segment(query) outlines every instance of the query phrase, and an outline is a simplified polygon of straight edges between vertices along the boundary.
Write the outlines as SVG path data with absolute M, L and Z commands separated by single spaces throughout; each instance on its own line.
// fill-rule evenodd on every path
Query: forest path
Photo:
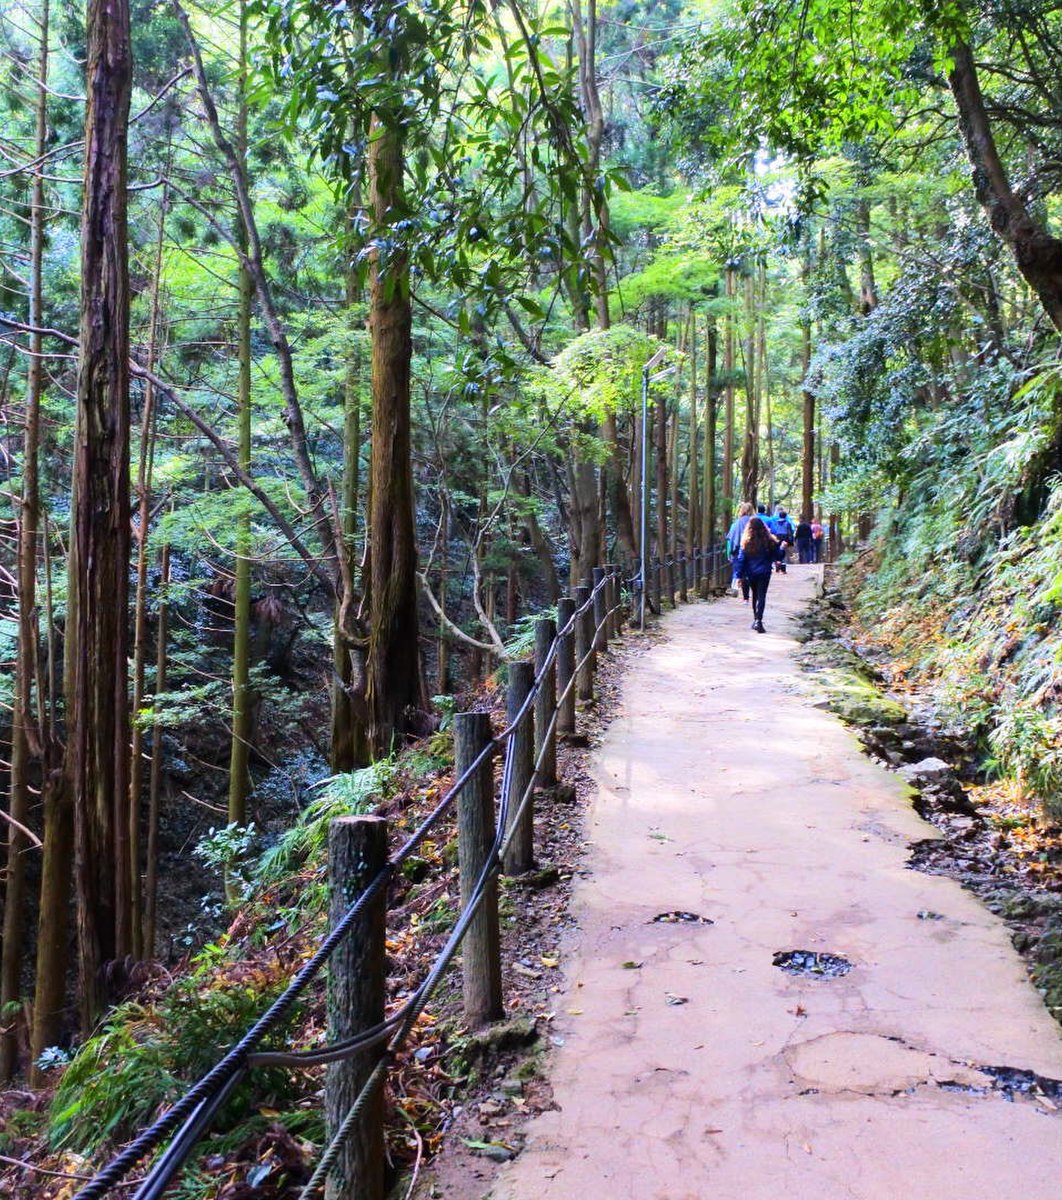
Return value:
M 816 683 L 793 660 L 792 618 L 811 596 L 816 568 L 792 567 L 769 588 L 765 636 L 750 631 L 748 609 L 739 599 L 682 607 L 664 619 L 668 640 L 631 664 L 621 707 L 594 762 L 600 792 L 588 816 L 588 871 L 573 895 L 578 930 L 567 950 L 565 989 L 557 999 L 551 1079 L 558 1109 L 532 1119 L 524 1152 L 502 1169 L 490 1194 L 494 1200 L 848 1200 L 1058 1200 L 1062 1115 L 1048 1100 L 1008 1099 L 986 1068 L 1019 1068 L 1062 1080 L 1062 1036 L 1032 986 L 1002 924 L 955 882 L 906 869 L 909 843 L 935 832 L 912 811 L 902 781 L 865 757 L 854 735 L 820 706 Z M 851 960 L 851 972 L 836 978 L 792 977 L 771 963 L 776 951 L 827 952 Z M 680 910 L 707 917 L 715 924 L 653 923 L 658 914 Z

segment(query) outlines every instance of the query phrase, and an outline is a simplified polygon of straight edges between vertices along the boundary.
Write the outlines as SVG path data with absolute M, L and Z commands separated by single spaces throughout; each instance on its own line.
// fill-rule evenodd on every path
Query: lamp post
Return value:
M 640 598 L 639 629 L 644 632 L 648 582 L 648 532 L 649 510 L 648 460 L 648 397 L 649 385 L 664 378 L 676 370 L 676 364 L 671 364 L 655 374 L 651 374 L 666 355 L 668 347 L 662 345 L 645 363 L 642 372 L 641 466 L 641 525 L 640 548 Z

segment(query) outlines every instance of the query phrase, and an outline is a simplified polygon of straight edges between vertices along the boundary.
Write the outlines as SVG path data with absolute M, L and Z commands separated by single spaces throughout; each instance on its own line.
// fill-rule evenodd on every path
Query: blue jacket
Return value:
M 747 525 L 751 519 L 751 515 L 744 515 L 736 518 L 732 523 L 727 535 L 726 543 L 729 556 L 733 559 L 737 556 L 740 546 L 742 536 Z
M 744 548 L 740 549 L 736 561 L 736 573 L 738 577 L 750 580 L 760 578 L 771 575 L 777 554 L 777 548 L 773 543 L 765 553 L 749 555 Z
M 768 520 L 768 529 L 780 540 L 784 540 L 791 543 L 794 538 L 794 531 L 792 523 L 788 517 L 781 517 L 776 515 Z

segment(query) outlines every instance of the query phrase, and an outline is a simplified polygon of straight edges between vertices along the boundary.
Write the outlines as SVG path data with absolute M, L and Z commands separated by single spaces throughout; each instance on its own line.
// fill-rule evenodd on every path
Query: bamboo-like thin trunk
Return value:
M 446 616 L 447 592 L 449 569 L 450 506 L 448 495 L 444 490 L 441 502 L 440 539 L 439 551 L 440 555 L 438 598 L 441 611 Z M 442 695 L 448 695 L 451 689 L 450 672 L 450 643 L 444 620 L 440 620 L 437 641 L 437 692 Z
M 36 757 L 47 772 L 49 755 L 40 724 L 34 721 L 33 687 L 38 671 L 38 616 L 36 606 L 36 581 L 40 501 L 38 468 L 41 400 L 43 376 L 42 339 L 40 333 L 30 333 L 23 455 L 21 501 L 18 526 L 18 644 L 12 732 L 9 815 L 23 826 L 28 826 L 30 811 L 31 764 Z M 2 959 L 0 963 L 0 1024 L 7 1030 L 0 1038 L 0 1083 L 9 1079 L 15 1070 L 17 1053 L 17 1023 L 4 1013 L 20 999 L 26 882 L 25 856 L 30 844 L 15 824 L 8 828 Z M 41 12 L 35 147 L 30 220 L 29 324 L 36 330 L 43 326 L 43 252 L 46 216 L 44 185 L 44 158 L 47 148 L 47 85 L 49 58 L 49 3 L 45 0 Z
M 686 553 L 692 555 L 700 537 L 701 519 L 699 435 L 697 392 L 697 340 L 693 309 L 691 305 L 687 338 L 690 366 L 690 408 L 688 434 L 690 459 L 689 463 L 688 486 L 689 502 L 686 535 Z
M 716 478 L 717 455 L 716 440 L 719 394 L 715 383 L 718 351 L 718 335 L 714 317 L 709 317 L 707 329 L 707 349 L 705 373 L 705 435 L 703 500 L 701 538 L 703 548 L 715 547 L 717 535 L 717 501 Z
M 152 741 L 148 801 L 143 946 L 145 958 L 154 958 L 155 952 L 159 854 L 159 838 L 163 753 L 161 724 L 156 715 L 152 728 Z M 155 696 L 165 693 L 167 686 L 168 662 L 168 634 L 169 614 L 168 591 L 170 579 L 170 547 L 168 541 L 164 541 L 160 551 L 160 573 L 156 644 L 156 663 Z
M 744 282 L 745 328 L 744 353 L 745 381 L 745 421 L 742 457 L 742 495 L 744 500 L 756 504 L 758 487 L 759 421 L 757 384 L 755 298 L 754 276 L 750 270 Z
M 350 569 L 343 572 L 343 593 L 337 601 L 333 651 L 331 767 L 335 772 L 346 772 L 367 764 L 370 759 L 365 718 L 364 690 L 365 678 L 363 655 L 348 643 L 347 636 L 355 631 L 342 628 L 353 610 L 355 581 L 353 566 L 358 557 L 357 537 L 360 487 L 362 354 L 353 343 L 349 351 L 344 379 L 344 440 L 341 512 L 342 542 L 340 551 Z M 346 277 L 346 300 L 350 335 L 354 336 L 356 307 L 361 299 L 361 290 L 356 271 L 351 267 Z M 355 205 L 360 209 L 360 201 L 355 197 Z
M 244 502 L 237 516 L 235 548 L 234 631 L 230 757 L 227 822 L 240 826 L 247 824 L 247 801 L 250 789 L 249 755 L 253 729 L 253 698 L 250 685 L 251 531 L 249 506 Z M 238 379 L 237 398 L 239 441 L 238 452 L 240 467 L 249 474 L 251 469 L 251 312 L 254 284 L 246 263 L 250 235 L 241 216 L 238 237 L 242 256 L 238 281 Z M 239 8 L 239 99 L 236 123 L 235 151 L 241 172 L 246 173 L 247 148 L 248 20 L 246 3 L 241 2 Z M 231 902 L 237 898 L 235 883 L 226 871 L 226 893 Z
M 760 378 L 760 394 L 766 421 L 766 440 L 768 471 L 768 511 L 773 513 L 777 497 L 775 491 L 776 482 L 775 473 L 774 432 L 772 415 L 769 372 L 764 311 L 766 304 L 765 270 L 762 276 L 762 288 L 759 304 L 758 327 L 758 351 Z
M 724 371 L 726 378 L 724 409 L 724 432 L 722 462 L 723 527 L 728 528 L 733 519 L 734 509 L 734 464 L 733 459 L 735 436 L 735 391 L 733 383 L 733 374 L 735 367 L 735 340 L 733 302 L 736 296 L 735 273 L 733 267 L 727 267 L 725 275 L 725 294 L 729 301 L 725 316 L 724 355 Z
M 133 657 L 133 716 L 130 763 L 129 826 L 133 939 L 133 955 L 138 958 L 143 955 L 143 928 L 140 843 L 143 766 L 143 733 L 138 717 L 143 705 L 147 632 L 148 557 L 153 465 L 157 422 L 156 389 L 150 380 L 145 385 L 137 482 L 138 514 L 138 534 Z M 156 242 L 148 336 L 147 367 L 153 374 L 157 360 L 161 304 L 161 277 L 169 184 L 164 184 L 161 201 L 158 234 Z
M 662 559 L 666 556 L 668 548 L 668 404 L 663 395 L 656 400 L 655 407 L 656 430 L 655 435 L 656 467 L 656 529 L 657 553 Z
M 804 383 L 802 391 L 802 458 L 801 515 L 804 520 L 810 522 L 814 515 L 813 503 L 816 456 L 815 417 L 815 395 L 810 389 L 807 380 L 811 357 L 811 322 L 804 321 L 801 328 L 802 360 Z

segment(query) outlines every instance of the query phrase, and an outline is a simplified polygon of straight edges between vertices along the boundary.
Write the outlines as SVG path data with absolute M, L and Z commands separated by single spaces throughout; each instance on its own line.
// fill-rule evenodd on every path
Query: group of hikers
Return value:
M 778 507 L 773 515 L 768 514 L 764 505 L 755 506 L 747 501 L 742 503 L 727 535 L 726 548 L 733 569 L 732 594 L 736 596 L 739 584 L 745 603 L 751 601 L 753 619 L 751 628 L 760 633 L 766 632 L 763 619 L 767 590 L 773 573 L 785 573 L 788 548 L 795 545 L 800 563 L 815 563 L 821 561 L 824 538 L 824 527 L 816 520 L 803 516 L 795 527 L 782 505 Z

